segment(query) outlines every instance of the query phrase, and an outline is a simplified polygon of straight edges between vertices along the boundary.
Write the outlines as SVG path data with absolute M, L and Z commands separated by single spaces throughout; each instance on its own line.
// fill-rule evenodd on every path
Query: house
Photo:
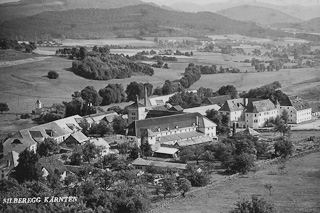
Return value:
M 102 156 L 110 154 L 110 147 L 109 143 L 102 138 L 92 138 L 91 140 L 90 138 L 90 143 L 91 143 L 101 148 L 101 154 L 100 152 L 101 156 Z
M 288 123 L 291 123 L 296 124 L 312 120 L 312 107 L 306 102 L 297 96 L 289 96 L 288 98 L 280 102 L 280 113 L 284 112 L 282 111 L 287 111 L 289 116 L 288 121 Z
M 54 156 L 52 156 L 50 157 L 40 158 L 38 161 L 41 167 L 41 171 L 43 172 L 43 177 L 46 178 L 50 175 L 58 174 L 60 177 L 60 179 L 61 181 L 65 179 L 67 175 L 67 171 L 68 171 L 64 164 Z
M 81 128 L 75 119 L 81 119 L 80 115 L 76 115 L 70 117 L 58 120 L 52 122 L 37 126 L 27 129 L 20 130 L 15 134 L 11 137 L 6 140 L 3 144 L 3 155 L 5 155 L 12 151 L 19 153 L 26 149 L 36 152 L 37 144 L 43 142 L 47 138 L 52 138 L 58 143 L 62 143 L 66 139 L 72 134 L 81 130 Z
M 246 106 L 245 115 L 245 124 L 247 127 L 256 128 L 264 127 L 267 121 L 273 118 L 276 118 L 279 113 L 278 114 L 278 109 L 268 98 L 267 100 L 249 101 L 248 105 Z
M 226 101 L 231 99 L 229 95 L 221 95 L 223 96 L 210 97 L 205 99 L 202 104 L 205 105 L 215 105 L 215 104 L 221 107 Z
M 91 114 L 83 117 L 83 119 L 85 119 L 89 124 L 91 128 L 92 124 L 98 124 L 103 120 L 110 124 L 113 122 L 114 118 L 118 117 L 119 116 L 116 112 L 112 111 L 106 111 L 108 112 L 104 112 L 95 114 Z
M 166 158 L 177 158 L 178 156 L 178 154 L 179 150 L 175 148 L 161 147 L 158 148 L 158 149 L 153 152 L 153 156 L 155 157 Z
M 152 166 L 160 168 L 162 168 L 166 169 L 166 168 L 182 170 L 186 170 L 187 164 L 176 163 L 172 163 L 168 162 L 158 161 L 147 160 L 140 158 L 138 158 L 132 162 L 132 164 L 136 169 L 140 169 L 143 170 L 148 166 Z
M 72 134 L 63 142 L 59 144 L 60 146 L 60 152 L 66 152 L 73 151 L 78 147 L 82 146 L 83 145 L 90 140 L 89 139 L 89 138 L 80 131 L 79 131 Z
M 219 110 L 219 114 L 228 115 L 230 119 L 229 125 L 232 126 L 235 122 L 237 127 L 241 127 L 245 128 L 248 127 L 253 128 L 257 128 L 264 127 L 266 121 L 272 118 L 275 118 L 278 114 L 278 105 L 274 105 L 269 99 L 265 100 L 256 99 L 248 98 L 241 98 L 235 99 L 227 100 Z
M 2 158 L 0 160 L 0 171 L 1 173 L 0 180 L 3 179 L 8 179 L 8 175 L 12 169 L 16 167 L 18 165 L 19 153 L 15 152 L 16 151 L 12 151 L 10 152 Z
M 210 142 L 213 139 L 217 139 L 216 132 L 216 124 L 211 121 L 207 118 L 198 113 L 192 113 L 188 114 L 180 114 L 147 119 L 143 120 L 138 120 L 131 123 L 128 127 L 128 135 L 134 136 L 141 140 L 141 138 L 145 138 L 151 146 L 157 143 L 173 144 L 180 141 L 187 141 L 197 137 L 197 138 L 204 137 L 207 139 L 210 138 Z
M 186 113 L 193 113 L 197 112 L 204 116 L 205 116 L 207 111 L 210 110 L 214 110 L 218 111 L 221 107 L 219 105 L 215 104 L 211 105 L 209 105 L 197 107 L 184 109 L 183 112 Z

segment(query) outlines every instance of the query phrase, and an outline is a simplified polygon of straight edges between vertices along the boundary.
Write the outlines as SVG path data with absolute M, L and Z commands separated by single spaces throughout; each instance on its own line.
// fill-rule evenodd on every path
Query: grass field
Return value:
M 319 101 L 318 91 L 320 90 L 319 82 L 320 74 L 316 68 L 304 69 L 291 69 L 281 70 L 277 72 L 271 72 L 255 73 L 249 64 L 239 62 L 251 57 L 241 55 L 233 56 L 214 53 L 207 53 L 194 51 L 194 56 L 181 59 L 179 62 L 168 62 L 170 69 L 155 69 L 155 76 L 134 76 L 129 79 L 117 79 L 106 81 L 98 81 L 85 79 L 75 75 L 69 70 L 71 66 L 72 61 L 66 59 L 54 57 L 46 59 L 42 61 L 33 62 L 7 67 L 1 67 L 0 76 L 0 101 L 8 103 L 11 112 L 30 112 L 35 106 L 35 100 L 40 99 L 46 107 L 63 101 L 70 101 L 72 92 L 81 90 L 86 86 L 93 86 L 98 90 L 110 83 L 122 83 L 125 89 L 130 82 L 135 81 L 143 83 L 147 82 L 153 84 L 154 88 L 163 85 L 165 80 L 177 80 L 181 78 L 189 62 L 210 66 L 214 64 L 218 66 L 239 68 L 243 73 L 231 74 L 231 73 L 208 75 L 202 75 L 201 79 L 192 85 L 191 89 L 197 89 L 200 87 L 207 87 L 216 90 L 222 86 L 230 84 L 235 86 L 240 91 L 247 90 L 261 86 L 278 80 L 284 87 L 284 91 L 289 94 L 296 94 L 307 100 Z M 19 52 L 13 52 L 17 54 L 15 58 L 8 58 L 9 61 L 13 59 L 20 60 L 24 57 L 28 59 L 30 56 L 35 57 L 40 55 L 26 54 Z M 60 76 L 57 80 L 51 80 L 46 77 L 49 70 L 54 70 L 58 72 Z M 132 54 L 137 51 L 142 50 L 117 50 L 117 53 L 123 52 Z M 52 48 L 43 48 L 44 51 L 52 51 Z
M 208 189 L 200 193 L 195 193 L 192 197 L 188 195 L 183 199 L 179 199 L 169 205 L 164 209 L 160 211 L 164 213 L 227 213 L 235 207 L 234 204 L 242 198 L 250 198 L 252 194 L 263 196 L 269 202 L 274 204 L 279 213 L 297 213 L 304 212 L 315 213 L 320 212 L 320 153 L 315 153 L 299 158 L 290 160 L 285 163 L 286 167 L 282 175 L 277 168 L 279 165 L 273 165 L 266 169 L 259 171 L 254 174 L 250 173 L 235 180 L 224 183 L 214 188 Z M 272 184 L 273 188 L 271 196 L 263 186 L 268 183 Z

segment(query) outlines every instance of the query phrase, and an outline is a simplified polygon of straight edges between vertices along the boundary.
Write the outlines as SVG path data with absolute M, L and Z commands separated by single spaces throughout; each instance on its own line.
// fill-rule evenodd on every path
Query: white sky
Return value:
M 245 3 L 252 2 L 262 2 L 270 4 L 286 5 L 290 4 L 307 5 L 318 5 L 320 4 L 320 0 L 143 0 L 141 1 L 148 2 L 152 2 L 160 5 L 164 4 L 165 5 L 170 5 L 177 2 L 191 2 L 196 4 L 203 5 L 213 3 L 234 3 L 241 2 Z
M 164 4 L 165 5 L 170 5 L 177 2 L 191 2 L 196 4 L 203 5 L 213 3 L 220 3 L 225 2 L 225 3 L 229 2 L 233 3 L 234 2 L 244 2 L 244 3 L 257 1 L 258 2 L 262 2 L 272 4 L 276 4 L 285 5 L 290 4 L 309 5 L 320 5 L 320 0 L 143 0 L 141 1 L 148 2 L 152 2 L 160 5 Z M 0 5 L 1 3 L 10 2 L 15 2 L 20 0 L 0 0 Z M 109 0 L 104 0 L 107 1 Z M 87 0 L 89 1 L 91 0 Z

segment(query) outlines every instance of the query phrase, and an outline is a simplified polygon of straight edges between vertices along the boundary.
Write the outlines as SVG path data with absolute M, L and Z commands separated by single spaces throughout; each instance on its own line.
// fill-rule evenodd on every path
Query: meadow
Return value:
M 253 195 L 261 196 L 270 203 L 274 204 L 278 212 L 284 213 L 313 212 L 320 212 L 320 202 L 319 198 L 320 190 L 320 153 L 315 153 L 299 158 L 291 159 L 286 162 L 284 171 L 282 172 L 278 169 L 279 164 L 270 166 L 266 169 L 253 173 L 241 176 L 237 179 L 220 184 L 216 187 L 208 188 L 193 194 L 187 194 L 185 198 L 178 199 L 167 205 L 165 208 L 155 212 L 170 213 L 178 213 L 182 212 L 187 213 L 225 213 L 235 208 L 235 203 L 244 198 L 248 199 Z M 272 188 L 271 195 L 264 185 L 271 184 Z
M 316 68 L 302 69 L 284 69 L 277 72 L 265 72 L 255 73 L 249 63 L 244 63 L 240 62 L 251 56 L 237 55 L 233 56 L 216 53 L 207 53 L 194 51 L 194 57 L 189 57 L 179 58 L 179 62 L 167 62 L 171 69 L 159 69 L 155 68 L 155 74 L 152 76 L 133 76 L 127 79 L 115 79 L 107 81 L 98 81 L 85 79 L 74 74 L 70 69 L 72 62 L 71 60 L 55 57 L 48 58 L 42 61 L 32 62 L 6 67 L 1 67 L 0 90 L 0 94 L 1 102 L 7 102 L 11 112 L 30 112 L 35 106 L 35 102 L 38 98 L 43 102 L 45 106 L 50 106 L 54 103 L 60 103 L 63 101 L 69 101 L 74 91 L 80 91 L 86 86 L 93 86 L 98 90 L 106 86 L 110 83 L 122 83 L 125 89 L 130 82 L 134 81 L 153 84 L 154 88 L 163 85 L 165 80 L 177 80 L 181 78 L 189 62 L 210 66 L 214 64 L 218 66 L 239 68 L 242 73 L 229 73 L 209 75 L 202 75 L 201 79 L 192 85 L 190 89 L 197 89 L 200 87 L 207 87 L 216 90 L 222 86 L 230 84 L 235 86 L 240 91 L 247 90 L 267 84 L 277 80 L 285 87 L 283 91 L 293 94 L 305 95 L 310 98 L 310 93 L 305 91 L 311 90 L 318 85 L 318 79 L 320 79 L 320 74 Z M 61 77 L 55 80 L 51 80 L 46 77 L 47 73 L 52 70 L 57 71 Z M 127 50 L 112 50 L 118 53 L 134 54 L 133 53 L 140 50 Z M 36 57 L 37 55 L 31 53 L 31 56 Z M 314 97 L 318 94 L 314 91 Z M 48 51 L 48 48 L 42 49 Z M 25 56 L 29 58 L 30 54 Z

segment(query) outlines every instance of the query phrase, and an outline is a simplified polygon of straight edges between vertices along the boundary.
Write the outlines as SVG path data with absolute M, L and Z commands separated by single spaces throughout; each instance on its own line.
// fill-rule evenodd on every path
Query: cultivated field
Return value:
M 164 209 L 160 211 L 164 213 L 227 213 L 235 207 L 234 204 L 242 198 L 250 198 L 252 194 L 262 196 L 269 202 L 274 204 L 279 213 L 293 213 L 308 212 L 313 213 L 320 212 L 320 153 L 315 153 L 299 158 L 289 160 L 285 165 L 284 174 L 279 174 L 278 165 L 273 165 L 266 169 L 243 176 L 235 180 L 224 183 L 214 188 L 204 190 L 193 195 L 188 195 L 183 199 L 178 199 L 171 203 Z M 272 184 L 273 188 L 271 195 L 263 186 L 268 183 Z

